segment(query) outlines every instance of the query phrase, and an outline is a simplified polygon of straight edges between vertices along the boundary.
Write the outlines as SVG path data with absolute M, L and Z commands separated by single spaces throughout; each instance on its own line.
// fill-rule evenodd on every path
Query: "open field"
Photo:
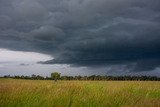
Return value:
M 60 81 L 56 82 L 47 80 L 26 80 L 6 79 L 0 79 L 0 107 L 122 107 L 120 106 L 127 107 L 160 107 L 160 82 L 152 81 Z

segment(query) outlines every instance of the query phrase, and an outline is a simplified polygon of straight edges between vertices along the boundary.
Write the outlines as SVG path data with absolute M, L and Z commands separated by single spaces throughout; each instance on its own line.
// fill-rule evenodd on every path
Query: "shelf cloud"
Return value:
M 17 51 L 36 52 L 51 55 L 54 59 L 46 61 L 40 62 L 38 63 L 45 64 L 68 64 L 72 66 L 81 67 L 81 66 L 93 68 L 94 67 L 110 66 L 115 65 L 123 65 L 125 70 L 126 69 L 132 72 L 150 71 L 160 67 L 160 1 L 158 0 L 150 1 L 152 0 L 120 0 L 116 1 L 110 0 L 43 0 L 0 0 L 0 48 L 4 48 Z

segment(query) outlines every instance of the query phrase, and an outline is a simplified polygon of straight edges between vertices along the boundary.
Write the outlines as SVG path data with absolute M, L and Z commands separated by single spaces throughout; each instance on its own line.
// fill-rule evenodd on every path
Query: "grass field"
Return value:
M 4 79 L 0 79 L 0 107 L 160 107 L 160 82 L 148 81 L 60 81 L 56 82 L 47 80 L 26 80 Z

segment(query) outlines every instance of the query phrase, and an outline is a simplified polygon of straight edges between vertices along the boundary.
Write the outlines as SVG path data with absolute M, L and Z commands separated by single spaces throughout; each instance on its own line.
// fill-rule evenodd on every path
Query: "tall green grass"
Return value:
M 47 81 L 39 80 L 25 80 L 5 79 L 0 79 L 0 107 L 160 107 L 160 82 L 142 81 L 59 81 L 57 82 L 51 81 L 45 80 Z

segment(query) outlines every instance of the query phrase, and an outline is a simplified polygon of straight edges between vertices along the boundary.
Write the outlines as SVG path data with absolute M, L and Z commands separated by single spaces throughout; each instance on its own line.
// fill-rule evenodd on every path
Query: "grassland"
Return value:
M 57 82 L 51 81 L 45 80 L 47 81 L 41 80 L 25 80 L 5 79 L 0 79 L 0 107 L 160 107 L 160 82 L 142 81 L 59 81 Z

